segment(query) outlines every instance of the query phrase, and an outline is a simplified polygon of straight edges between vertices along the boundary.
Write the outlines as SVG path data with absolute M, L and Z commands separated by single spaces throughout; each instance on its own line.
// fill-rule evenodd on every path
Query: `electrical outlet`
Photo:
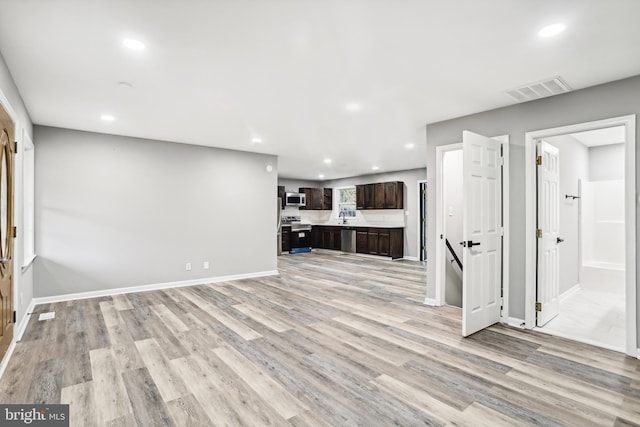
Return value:
M 192 268 L 192 266 L 190 262 L 187 262 L 185 267 L 186 271 L 190 271 Z
M 204 261 L 203 266 L 203 267 L 206 271 L 207 268 L 208 270 L 210 265 L 208 261 Z

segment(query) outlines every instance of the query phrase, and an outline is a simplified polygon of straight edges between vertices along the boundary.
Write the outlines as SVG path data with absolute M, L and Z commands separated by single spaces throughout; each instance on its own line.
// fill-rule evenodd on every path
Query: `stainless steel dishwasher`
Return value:
M 343 228 L 341 232 L 341 251 L 347 253 L 356 253 L 356 230 L 349 228 Z

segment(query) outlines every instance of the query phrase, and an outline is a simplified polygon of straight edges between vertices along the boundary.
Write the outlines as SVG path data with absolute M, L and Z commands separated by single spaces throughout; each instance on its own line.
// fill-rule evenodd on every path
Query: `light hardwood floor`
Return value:
M 0 403 L 70 403 L 71 425 L 80 426 L 239 426 L 458 425 L 485 426 L 546 425 L 633 425 L 640 422 L 640 375 L 638 361 L 622 354 L 539 333 L 518 330 L 499 325 L 461 339 L 460 310 L 450 307 L 434 308 L 423 306 L 425 277 L 423 265 L 417 262 L 376 260 L 350 255 L 316 252 L 279 257 L 280 276 L 74 301 L 38 306 L 0 381 Z M 56 311 L 54 320 L 37 321 L 38 312 Z

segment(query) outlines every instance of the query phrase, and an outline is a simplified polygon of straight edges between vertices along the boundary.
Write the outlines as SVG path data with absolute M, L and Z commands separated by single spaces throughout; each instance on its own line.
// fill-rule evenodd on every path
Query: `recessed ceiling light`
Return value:
M 319 179 L 323 179 L 324 178 L 324 174 L 319 174 L 318 177 Z
M 559 23 L 558 23 L 546 26 L 539 30 L 538 35 L 539 37 L 546 38 L 555 36 L 563 32 L 566 28 L 565 24 Z
M 361 110 L 362 109 L 362 105 L 359 103 L 355 102 L 346 103 L 344 107 L 346 111 L 351 112 L 356 112 Z
M 262 144 L 263 142 L 264 141 L 260 138 L 254 138 L 250 141 L 254 144 Z
M 114 121 L 115 119 L 115 117 L 111 115 L 105 114 L 104 114 L 99 117 L 104 121 Z
M 371 169 L 375 171 L 380 169 L 379 168 L 378 166 L 372 166 L 372 168 Z
M 326 164 L 330 164 L 332 163 L 332 159 L 328 158 L 326 158 L 322 161 Z
M 123 40 L 123 45 L 128 48 L 132 50 L 140 51 L 145 49 L 145 45 L 141 41 L 134 39 L 128 38 Z
M 413 149 L 415 146 L 415 144 L 410 142 L 406 144 L 405 143 L 405 148 L 408 149 Z

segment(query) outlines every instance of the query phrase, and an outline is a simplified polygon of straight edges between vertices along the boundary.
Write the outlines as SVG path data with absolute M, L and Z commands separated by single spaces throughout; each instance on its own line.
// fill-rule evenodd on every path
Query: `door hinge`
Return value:
M 542 165 L 542 156 L 537 156 L 536 161 L 536 165 Z
M 540 302 L 536 302 L 535 307 L 536 312 L 541 312 L 542 310 L 542 303 Z
M 15 309 L 13 312 L 13 323 L 15 324 L 17 320 L 17 317 Z
M 13 237 L 16 238 L 17 236 L 17 227 L 14 226 L 13 229 Z
M 503 166 L 504 166 L 504 157 L 500 157 L 500 165 Z
M 500 230 L 500 235 L 503 236 L 504 236 L 504 227 L 501 227 Z
M 537 228 L 536 233 L 537 238 L 542 238 L 543 236 L 542 230 Z
M 18 152 L 18 144 L 16 140 L 14 143 L 14 153 L 17 154 Z

